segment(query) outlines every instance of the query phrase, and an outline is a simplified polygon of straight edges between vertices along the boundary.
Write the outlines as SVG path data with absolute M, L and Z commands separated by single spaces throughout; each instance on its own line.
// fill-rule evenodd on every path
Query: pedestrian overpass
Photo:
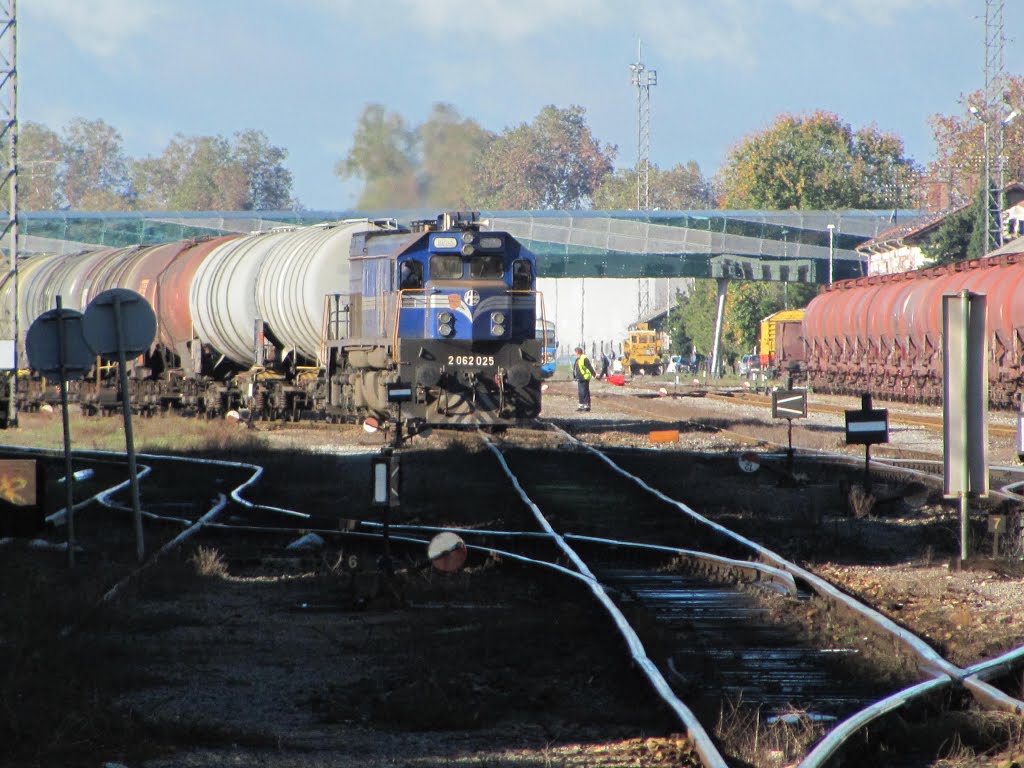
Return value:
M 855 251 L 856 246 L 884 232 L 923 217 L 920 211 L 779 211 L 691 210 L 683 211 L 480 211 L 486 229 L 509 231 L 537 255 L 540 278 L 631 278 L 682 277 L 820 283 L 866 275 L 865 258 Z M 32 212 L 19 214 L 19 253 L 66 253 L 101 247 L 114 247 L 267 230 L 281 226 L 298 226 L 351 218 L 395 218 L 401 223 L 437 217 L 437 209 L 408 211 L 135 212 Z
M 711 371 L 720 372 L 719 348 L 728 283 L 735 280 L 822 284 L 867 275 L 865 259 L 854 248 L 886 231 L 924 218 L 922 212 L 889 210 L 807 211 L 703 210 L 657 211 L 480 211 L 483 229 L 508 231 L 536 255 L 539 278 L 715 278 L 718 284 L 718 303 Z M 400 223 L 437 219 L 438 209 L 407 211 L 147 212 L 40 212 L 19 214 L 18 255 L 71 253 L 87 249 L 158 243 L 356 218 L 394 218 Z M 2 245 L 9 251 L 9 240 Z

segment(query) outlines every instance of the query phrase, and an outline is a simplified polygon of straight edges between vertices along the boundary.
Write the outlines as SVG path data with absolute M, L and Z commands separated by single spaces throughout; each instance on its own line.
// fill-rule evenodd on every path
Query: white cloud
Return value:
M 719 0 L 713 3 L 688 0 L 667 6 L 655 6 L 640 4 L 634 15 L 639 36 L 657 52 L 658 58 L 679 62 L 690 61 L 722 61 L 741 66 L 751 64 L 755 49 L 752 38 L 757 26 L 758 4 L 745 0 Z
M 435 37 L 445 36 L 456 43 L 460 34 L 471 34 L 503 44 L 514 42 L 530 42 L 531 38 L 572 25 L 584 29 L 599 29 L 618 26 L 624 36 L 663 39 L 672 45 L 674 58 L 700 59 L 736 56 L 736 51 L 728 49 L 745 39 L 751 13 L 751 0 L 720 0 L 712 4 L 704 0 L 636 0 L 627 6 L 618 0 L 480 0 L 468 3 L 464 0 L 384 0 L 381 4 L 387 7 L 389 19 L 394 23 L 406 20 L 408 24 Z M 307 5 L 350 18 L 360 7 L 361 0 L 303 0 Z
M 74 45 L 83 51 L 101 58 L 109 58 L 121 53 L 126 43 L 135 38 L 172 13 L 172 3 L 168 0 L 91 0 L 87 2 L 69 2 L 65 0 L 34 0 L 23 4 L 22 8 L 27 18 L 58 27 Z
M 839 2 L 832 0 L 786 0 L 795 10 L 815 14 L 835 23 L 866 24 L 872 26 L 889 26 L 897 22 L 899 17 L 910 11 L 918 14 L 930 8 L 953 7 L 963 4 L 963 0 L 846 0 Z

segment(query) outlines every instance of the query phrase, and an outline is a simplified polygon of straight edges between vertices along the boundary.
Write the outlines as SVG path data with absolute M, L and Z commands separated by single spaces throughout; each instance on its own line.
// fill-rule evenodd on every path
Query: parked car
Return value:
M 739 363 L 738 372 L 740 376 L 746 376 L 758 372 L 760 368 L 759 356 L 755 354 L 747 354 L 742 357 Z
M 683 356 L 675 355 L 671 357 L 666 368 L 666 373 L 686 373 L 695 374 L 705 365 L 705 355 L 698 354 L 695 356 Z

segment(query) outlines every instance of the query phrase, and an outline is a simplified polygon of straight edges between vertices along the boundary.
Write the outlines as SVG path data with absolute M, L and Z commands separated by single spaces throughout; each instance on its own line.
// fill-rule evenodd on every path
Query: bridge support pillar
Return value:
M 714 336 L 713 352 L 711 357 L 710 374 L 713 377 L 719 377 L 722 371 L 722 367 L 720 363 L 720 344 L 724 315 L 724 307 L 727 294 L 728 278 L 716 278 L 717 286 L 717 309 Z

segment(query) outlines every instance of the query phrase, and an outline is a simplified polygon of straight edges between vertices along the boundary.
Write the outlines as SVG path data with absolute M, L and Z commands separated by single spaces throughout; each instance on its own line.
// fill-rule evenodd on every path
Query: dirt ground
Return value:
M 276 541 L 255 535 L 245 548 L 210 539 L 161 560 L 101 608 L 82 614 L 127 567 L 86 556 L 75 575 L 66 571 L 63 554 L 9 543 L 0 559 L 5 685 L 1 735 L 12 750 L 0 765 L 118 765 L 134 768 L 246 766 L 301 768 L 360 766 L 696 766 L 675 720 L 662 710 L 607 630 L 606 621 L 582 592 L 556 579 L 497 558 L 477 558 L 455 575 L 418 567 L 386 580 L 354 548 L 331 542 L 322 549 L 282 557 Z M 1010 567 L 957 571 L 937 548 L 915 547 L 912 555 L 875 564 L 806 556 L 804 564 L 870 602 L 926 639 L 955 663 L 967 665 L 1024 642 L 1024 619 L 1018 609 L 1022 580 Z M 265 504 L 315 505 L 331 515 L 363 516 L 368 457 L 382 440 L 353 427 L 311 432 L 237 427 L 215 435 L 221 456 L 264 445 L 289 458 L 262 480 Z M 785 430 L 759 423 L 757 415 L 726 416 L 708 402 L 686 398 L 639 399 L 597 383 L 592 413 L 576 414 L 571 382 L 554 382 L 546 395 L 545 416 L 571 421 L 586 439 L 612 446 L 717 452 L 745 450 L 730 439 L 702 430 L 682 430 L 679 444 L 652 445 L 641 415 L 652 412 L 668 422 L 731 418 L 758 436 L 785 439 Z M 498 505 L 481 520 L 478 506 L 434 499 L 419 514 L 450 525 L 493 525 L 511 512 Z M 903 538 L 923 521 L 955 527 L 949 506 L 932 499 L 873 528 Z M 138 440 L 158 446 L 169 427 L 156 421 L 136 425 Z M 441 473 L 468 461 L 465 448 L 426 460 Z M 484 473 L 467 479 L 466 498 L 476 499 L 499 478 Z M 815 424 L 819 439 L 834 445 L 838 426 Z M 123 524 L 123 517 L 95 522 L 96 529 Z M 431 473 L 424 471 L 419 496 L 427 495 Z M 434 445 L 459 439 L 436 435 Z

